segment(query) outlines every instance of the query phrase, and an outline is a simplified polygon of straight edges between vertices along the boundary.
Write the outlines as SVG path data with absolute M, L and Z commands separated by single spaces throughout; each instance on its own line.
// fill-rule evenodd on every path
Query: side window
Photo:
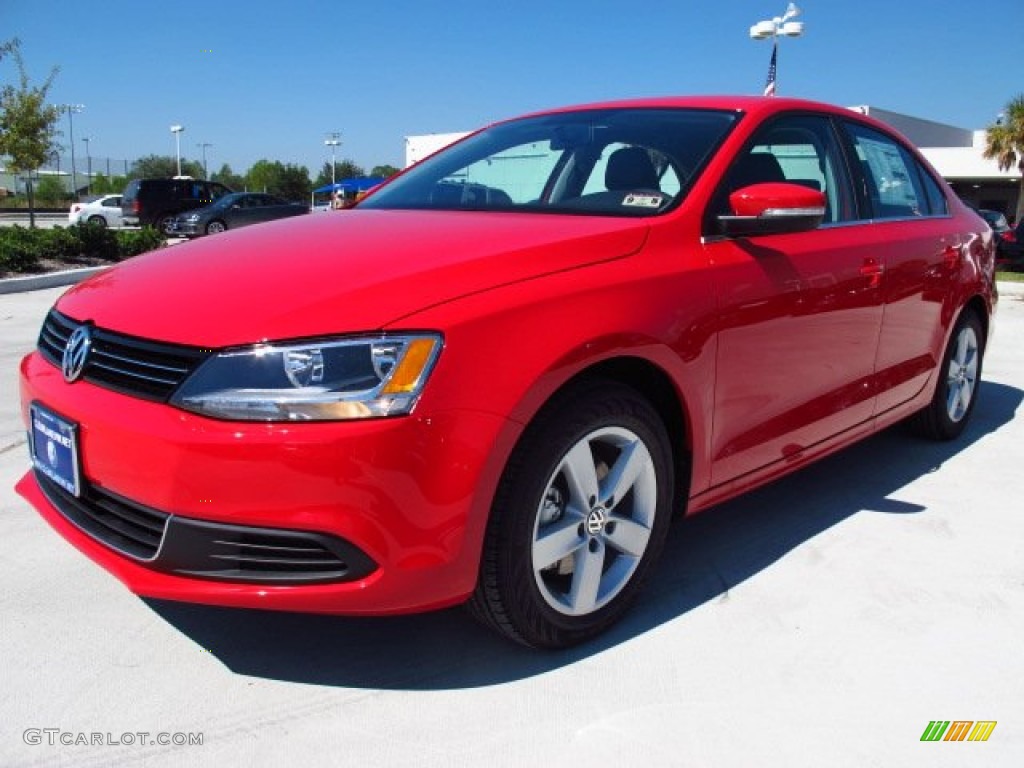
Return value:
M 929 211 L 931 215 L 936 216 L 946 215 L 949 213 L 947 200 L 941 189 L 940 185 L 926 169 L 919 165 L 917 166 L 929 206 Z
M 928 215 L 929 206 L 915 160 L 906 149 L 894 140 L 878 131 L 858 123 L 847 123 L 864 179 L 865 192 L 872 209 L 870 213 L 874 218 L 883 219 L 915 217 Z
M 823 116 L 793 115 L 773 121 L 759 130 L 748 147 L 733 163 L 717 193 L 712 206 L 713 215 L 730 213 L 728 199 L 730 194 L 740 188 L 754 184 L 770 182 L 785 182 L 802 185 L 822 192 L 826 199 L 825 224 L 854 220 L 853 193 L 835 132 L 829 119 Z

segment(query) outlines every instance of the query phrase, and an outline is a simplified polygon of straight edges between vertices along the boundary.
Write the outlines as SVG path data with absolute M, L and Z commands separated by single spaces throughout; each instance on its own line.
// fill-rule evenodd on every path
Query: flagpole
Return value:
M 750 28 L 750 38 L 757 40 L 771 38 L 773 43 L 768 76 L 764 90 L 763 95 L 767 97 L 775 96 L 777 92 L 777 64 L 778 42 L 779 36 L 798 37 L 803 34 L 804 26 L 803 22 L 791 21 L 797 16 L 801 15 L 801 11 L 794 3 L 790 2 L 785 13 L 781 16 L 759 22 Z
M 766 83 L 763 95 L 767 97 L 774 97 L 776 93 L 777 83 L 777 59 L 778 43 L 777 37 L 773 39 L 773 45 Z

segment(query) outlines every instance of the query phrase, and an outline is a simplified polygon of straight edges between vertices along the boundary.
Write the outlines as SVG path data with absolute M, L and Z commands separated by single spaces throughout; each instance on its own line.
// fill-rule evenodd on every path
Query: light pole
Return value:
M 333 191 L 333 187 L 336 182 L 336 148 L 341 144 L 339 132 L 332 132 L 327 134 L 327 138 L 324 140 L 324 144 L 331 147 L 332 157 L 332 193 Z
M 91 158 L 90 145 L 91 137 L 83 137 L 82 140 L 86 145 L 87 159 L 87 195 L 91 193 L 91 178 L 92 174 L 91 167 Z
M 778 40 L 779 36 L 798 37 L 802 35 L 804 30 L 804 23 L 790 20 L 801 14 L 800 10 L 794 3 L 790 2 L 785 13 L 770 20 L 761 21 L 750 28 L 750 38 L 757 40 L 772 39 L 773 47 L 766 85 L 764 91 L 764 96 L 774 96 L 776 92 L 776 79 Z
M 74 148 L 73 125 L 73 114 L 80 113 L 85 109 L 85 105 L 79 104 L 66 104 L 59 105 L 59 109 L 67 112 L 69 121 L 69 143 L 71 150 L 72 176 L 72 181 L 71 192 L 73 197 L 77 197 L 77 186 L 75 156 Z
M 180 133 L 184 131 L 184 126 L 180 125 L 171 125 L 170 130 L 175 136 L 176 148 L 177 176 L 181 176 L 181 165 L 180 142 Z
M 201 148 L 202 154 L 202 158 L 204 173 L 204 177 L 208 179 L 209 177 L 207 165 L 206 150 L 208 148 L 214 146 L 212 143 L 197 143 L 196 146 Z

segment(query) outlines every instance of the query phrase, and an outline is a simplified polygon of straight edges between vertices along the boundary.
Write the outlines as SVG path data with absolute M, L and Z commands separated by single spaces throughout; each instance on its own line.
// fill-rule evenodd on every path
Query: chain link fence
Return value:
M 59 194 L 63 198 L 81 197 L 93 193 L 120 190 L 134 161 L 125 158 L 83 155 L 76 153 L 73 161 L 70 155 L 54 154 L 38 169 L 30 174 L 34 189 L 49 195 Z M 6 166 L 4 158 L 0 158 L 0 198 L 26 195 L 29 173 L 12 173 Z M 112 179 L 117 189 L 113 190 L 110 183 Z

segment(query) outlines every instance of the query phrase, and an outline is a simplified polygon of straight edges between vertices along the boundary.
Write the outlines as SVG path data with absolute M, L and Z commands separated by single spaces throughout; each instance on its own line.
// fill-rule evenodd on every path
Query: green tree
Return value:
M 68 195 L 61 181 L 56 176 L 43 176 L 39 181 L 36 191 L 36 195 L 39 200 L 44 203 L 52 206 L 57 204 L 66 199 Z
M 0 153 L 9 157 L 6 168 L 16 174 L 24 173 L 28 174 L 42 166 L 54 149 L 55 138 L 58 133 L 56 126 L 60 113 L 59 107 L 46 105 L 46 97 L 59 70 L 55 66 L 41 86 L 31 85 L 20 50 L 19 40 L 15 38 L 0 46 L 0 59 L 9 56 L 13 58 L 17 66 L 19 77 L 17 85 L 5 84 L 0 92 Z M 31 227 L 35 227 L 34 208 L 34 193 L 32 180 L 30 175 L 26 183 L 28 195 Z
M 116 176 L 108 177 L 104 174 L 100 173 L 96 173 L 92 178 L 91 189 L 94 194 L 121 194 L 127 184 L 127 178 L 123 176 Z
M 336 162 L 334 178 L 337 182 L 345 179 L 366 177 L 366 173 L 364 169 L 353 161 L 348 159 L 343 159 Z M 330 161 L 325 162 L 313 185 L 316 188 L 328 185 L 332 182 L 332 166 Z
M 304 201 L 308 199 L 311 188 L 308 169 L 303 166 L 299 166 L 261 159 L 250 168 L 246 175 L 246 185 L 250 191 L 263 191 L 297 201 Z
M 983 152 L 984 157 L 995 160 L 1002 172 L 1015 167 L 1021 175 L 1015 219 L 1019 223 L 1024 217 L 1024 94 L 1019 94 L 1006 105 L 1002 119 L 987 128 L 986 146 Z
M 308 203 L 312 188 L 308 169 L 304 166 L 300 166 L 293 164 L 286 164 L 276 187 L 275 193 L 291 201 Z
M 384 164 L 386 165 L 380 165 L 374 166 L 370 173 L 371 177 L 389 178 L 397 173 L 401 170 L 391 165 Z
M 228 164 L 224 162 L 219 171 L 215 171 L 211 176 L 211 180 L 216 181 L 226 186 L 235 191 L 243 191 L 246 185 L 246 182 L 244 177 L 234 172 Z
M 177 159 L 173 156 L 148 155 L 138 159 L 132 164 L 129 174 L 129 178 L 171 178 L 177 175 Z M 201 163 L 183 158 L 181 162 L 181 175 L 199 179 L 205 178 Z

